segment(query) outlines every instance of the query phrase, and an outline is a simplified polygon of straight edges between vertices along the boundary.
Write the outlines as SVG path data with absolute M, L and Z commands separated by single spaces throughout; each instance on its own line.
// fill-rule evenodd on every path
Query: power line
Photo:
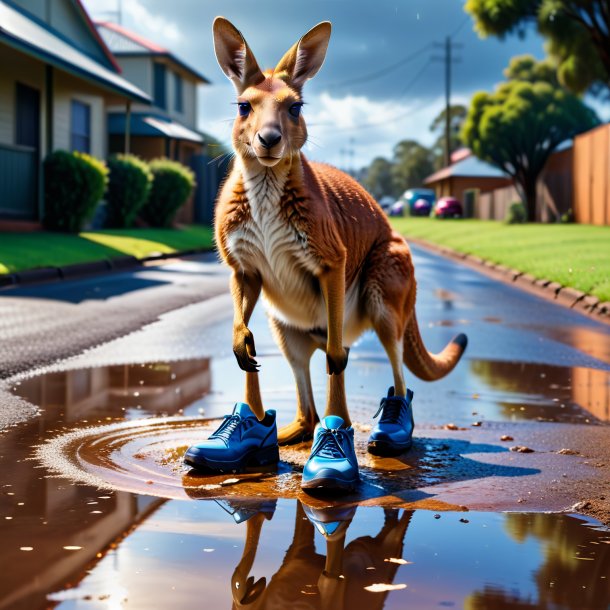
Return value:
M 411 61 L 415 59 L 424 53 L 432 47 L 432 43 L 429 43 L 418 50 L 396 62 L 381 69 L 353 79 L 349 79 L 338 83 L 334 83 L 331 87 L 332 89 L 348 85 L 374 80 L 385 75 Z
M 456 37 L 461 31 L 468 21 L 470 21 L 470 16 L 466 15 L 464 19 L 461 23 L 456 29 L 449 37 L 452 39 Z
M 441 95 L 431 102 L 427 101 L 420 106 L 410 109 L 406 112 L 390 116 L 386 119 L 373 122 L 365 123 L 351 127 L 345 127 L 341 128 L 339 127 L 328 129 L 332 132 L 346 132 L 369 128 L 383 125 L 387 125 L 389 121 L 393 122 L 409 116 L 411 116 L 421 111 L 434 105 L 437 101 L 441 99 Z M 321 126 L 321 123 L 316 125 Z
M 416 73 L 403 89 L 399 95 L 400 96 L 391 102 L 394 104 L 404 98 L 408 92 L 431 64 L 433 59 L 429 59 Z M 384 122 L 373 122 L 352 126 L 354 127 L 335 127 L 336 123 L 314 123 L 310 124 L 311 127 L 324 126 L 332 127 L 331 131 L 348 131 L 361 129 L 382 124 Z

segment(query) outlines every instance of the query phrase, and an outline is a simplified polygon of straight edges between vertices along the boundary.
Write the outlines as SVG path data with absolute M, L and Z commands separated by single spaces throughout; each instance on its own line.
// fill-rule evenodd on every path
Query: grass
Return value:
M 539 224 L 507 225 L 501 222 L 465 219 L 461 220 L 439 220 L 431 218 L 404 217 L 391 219 L 393 226 L 404 235 L 441 245 L 528 273 L 536 277 L 551 280 L 596 296 L 602 301 L 610 301 L 610 227 L 573 224 Z
M 211 227 L 194 225 L 183 229 L 131 229 L 107 230 L 83 232 L 77 235 L 46 232 L 16 233 L 9 232 L 0 234 L 0 274 L 8 273 L 43 267 L 56 267 L 79 263 L 91 262 L 128 255 L 143 258 L 160 253 L 171 253 L 184 250 L 213 248 L 213 231 Z

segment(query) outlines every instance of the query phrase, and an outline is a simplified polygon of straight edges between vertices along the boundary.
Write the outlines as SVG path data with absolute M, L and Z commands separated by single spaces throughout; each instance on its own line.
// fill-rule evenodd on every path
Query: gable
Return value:
M 11 4 L 18 9 L 22 9 L 32 16 L 40 23 L 99 63 L 108 68 L 117 71 L 117 67 L 109 57 L 105 48 L 101 42 L 95 29 L 89 21 L 84 8 L 78 0 L 11 0 Z

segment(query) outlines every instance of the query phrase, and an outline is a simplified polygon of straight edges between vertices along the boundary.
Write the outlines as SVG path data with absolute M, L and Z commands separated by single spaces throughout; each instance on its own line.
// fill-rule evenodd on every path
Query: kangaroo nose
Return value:
M 258 138 L 262 146 L 267 149 L 270 149 L 278 143 L 281 139 L 281 133 L 274 129 L 263 129 L 258 134 Z

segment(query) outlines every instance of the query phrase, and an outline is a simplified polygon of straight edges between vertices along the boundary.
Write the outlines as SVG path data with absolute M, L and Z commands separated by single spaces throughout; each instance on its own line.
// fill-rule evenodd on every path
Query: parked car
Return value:
M 380 206 L 384 212 L 388 213 L 391 207 L 395 202 L 396 201 L 394 197 L 388 196 L 384 196 L 380 198 L 378 202 Z
M 430 207 L 428 213 L 434 204 L 436 197 L 434 190 L 421 188 L 409 189 L 401 196 L 401 200 L 406 201 L 409 207 L 409 212 L 411 215 L 423 215 L 415 213 L 414 214 L 415 204 L 419 199 L 424 199 L 430 203 Z
M 435 207 L 434 214 L 437 218 L 459 218 L 463 216 L 463 210 L 461 202 L 454 197 L 441 197 L 438 201 Z
M 423 198 L 418 198 L 414 203 L 411 209 L 411 216 L 429 216 L 432 208 L 432 202 L 427 199 Z
M 389 212 L 389 216 L 404 216 L 405 208 L 409 205 L 404 201 L 399 199 L 390 207 Z

